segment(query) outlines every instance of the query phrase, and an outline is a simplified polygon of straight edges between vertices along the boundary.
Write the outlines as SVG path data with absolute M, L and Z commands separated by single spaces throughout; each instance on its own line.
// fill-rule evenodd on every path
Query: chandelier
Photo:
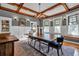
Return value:
M 46 16 L 44 14 L 40 13 L 41 11 L 41 3 L 38 3 L 39 10 L 38 8 L 39 12 L 36 16 L 36 18 L 44 18 Z

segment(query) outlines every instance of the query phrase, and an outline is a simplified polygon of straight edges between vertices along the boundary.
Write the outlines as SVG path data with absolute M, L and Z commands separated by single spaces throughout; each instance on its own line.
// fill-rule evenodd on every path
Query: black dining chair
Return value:
M 30 40 L 30 44 L 29 42 L 30 46 L 32 42 L 33 43 L 32 46 L 34 46 L 34 49 L 37 41 L 37 38 L 33 36 L 29 36 Z
M 50 47 L 55 48 L 57 50 L 57 54 L 59 57 L 59 51 L 60 49 L 62 54 L 63 54 L 62 47 L 64 39 L 64 37 L 62 35 L 61 37 L 57 37 L 56 42 L 54 41 L 49 42 L 48 47 L 48 51 L 46 52 L 49 52 Z
M 33 40 L 33 37 L 29 35 L 29 39 L 28 44 L 31 44 Z

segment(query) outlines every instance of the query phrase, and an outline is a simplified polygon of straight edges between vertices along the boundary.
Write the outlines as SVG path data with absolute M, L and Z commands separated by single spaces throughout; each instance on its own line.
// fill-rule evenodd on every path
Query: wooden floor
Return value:
M 79 44 L 77 44 L 69 42 L 64 42 L 64 44 L 62 45 L 74 47 L 78 49 L 79 49 Z
M 28 52 L 31 50 L 28 51 L 27 49 L 25 53 L 25 50 L 18 44 L 19 42 L 19 41 L 15 43 L 15 50 L 14 55 L 17 56 L 29 56 L 33 54 Z M 65 47 L 66 46 L 69 46 L 77 48 L 79 51 L 79 45 L 67 42 L 64 42 Z
M 22 47 L 17 43 L 19 42 L 16 42 L 15 45 L 15 56 L 19 56 L 24 55 L 22 56 L 26 55 L 26 53 Z M 79 51 L 79 45 L 78 44 L 74 44 L 70 42 L 64 42 L 64 44 L 62 45 L 74 47 L 78 49 Z M 28 52 L 31 50 L 27 51 L 27 56 L 30 55 L 31 55 L 33 54 Z

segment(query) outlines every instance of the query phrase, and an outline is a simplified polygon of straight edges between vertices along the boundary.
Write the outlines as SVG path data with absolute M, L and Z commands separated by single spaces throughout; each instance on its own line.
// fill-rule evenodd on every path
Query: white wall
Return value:
M 77 10 L 75 10 L 71 12 L 65 13 L 65 14 L 54 17 L 48 18 L 49 22 L 50 20 L 53 21 L 55 20 L 53 19 L 61 18 L 60 20 L 61 24 L 64 16 L 66 19 L 66 26 L 62 26 L 60 23 L 61 27 L 61 33 L 65 35 L 68 34 L 68 16 L 76 14 L 79 14 L 79 9 Z M 51 26 L 50 28 L 50 32 L 53 33 L 54 33 L 54 23 L 52 28 Z M 78 27 L 79 25 L 79 16 L 78 18 Z M 78 32 L 79 32 L 79 31 L 78 30 Z
M 12 18 L 4 17 L 0 16 L 0 32 L 1 34 L 2 25 L 1 21 L 4 20 L 9 20 L 9 24 L 10 26 L 9 30 L 11 30 L 9 32 L 13 35 L 14 35 L 18 38 L 22 38 L 23 35 L 29 32 L 31 28 L 29 27 L 27 27 L 23 26 L 25 27 L 17 26 L 12 26 Z
M 64 15 L 66 15 L 65 18 L 66 16 L 66 20 L 67 24 L 66 22 L 67 25 L 66 26 L 62 26 L 62 30 L 61 28 L 62 32 L 62 34 L 68 34 L 68 16 L 75 15 L 75 14 L 79 14 L 79 10 L 75 10 L 71 12 L 70 12 Z M 78 24 L 79 22 L 79 17 L 78 19 Z M 63 17 L 63 16 L 62 15 L 62 17 Z M 79 24 L 78 25 L 79 27 Z M 79 30 L 78 31 L 79 33 Z
M 22 38 L 22 36 L 28 33 L 29 33 L 30 29 L 30 27 L 24 27 L 16 26 L 12 26 L 10 30 L 11 34 L 17 36 L 18 38 Z

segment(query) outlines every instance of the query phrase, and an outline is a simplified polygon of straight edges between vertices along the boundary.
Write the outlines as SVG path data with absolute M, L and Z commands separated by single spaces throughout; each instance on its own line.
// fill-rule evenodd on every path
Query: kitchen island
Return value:
M 18 41 L 20 39 L 17 39 L 14 35 L 10 35 L 10 33 L 0 33 L 0 56 L 13 56 L 14 54 L 14 42 Z

